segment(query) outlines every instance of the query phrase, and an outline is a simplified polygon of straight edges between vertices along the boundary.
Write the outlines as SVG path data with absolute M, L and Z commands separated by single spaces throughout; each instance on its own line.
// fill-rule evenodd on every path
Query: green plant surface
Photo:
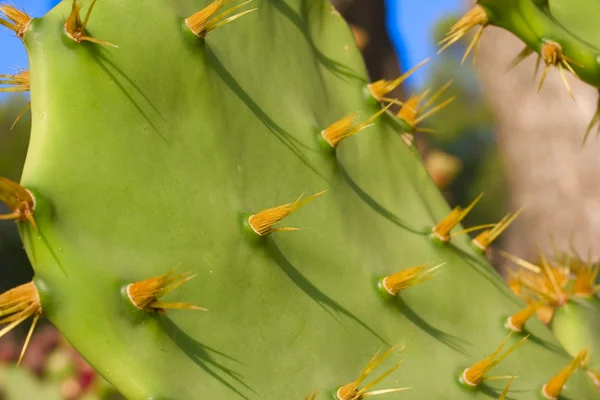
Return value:
M 600 12 L 600 4 L 592 0 L 575 0 L 571 1 L 561 0 L 551 0 L 547 2 L 552 15 L 560 24 L 571 32 L 576 36 L 591 44 L 597 48 L 600 48 L 600 39 L 597 33 L 598 26 L 594 22 L 595 18 Z
M 300 399 L 318 389 L 318 399 L 327 399 L 339 387 L 353 381 L 378 349 L 405 345 L 403 353 L 393 352 L 369 379 L 374 379 L 406 355 L 406 361 L 374 389 L 413 387 L 409 392 L 389 393 L 381 398 L 442 399 L 497 399 L 506 383 L 492 380 L 470 392 L 457 382 L 462 370 L 492 353 L 507 335 L 504 319 L 524 307 L 463 235 L 440 247 L 429 238 L 430 229 L 450 211 L 424 169 L 416 152 L 399 138 L 398 122 L 387 113 L 369 127 L 342 142 L 336 149 L 324 149 L 319 132 L 349 113 L 360 111 L 362 121 L 382 109 L 364 96 L 367 80 L 361 56 L 344 21 L 327 2 L 319 0 L 254 0 L 256 11 L 209 33 L 204 41 L 187 30 L 183 20 L 209 3 L 204 1 L 175 1 L 103 0 L 92 11 L 86 33 L 119 48 L 71 40 L 62 29 L 73 3 L 64 1 L 43 18 L 33 20 L 24 36 L 31 62 L 32 138 L 21 183 L 36 196 L 35 218 L 40 230 L 21 224 L 22 238 L 35 270 L 43 311 L 93 367 L 130 399 Z M 514 399 L 539 399 L 541 386 L 566 365 L 570 358 L 540 321 L 529 321 L 530 337 L 488 375 L 518 375 L 508 395 Z M 178 309 L 163 315 L 135 309 L 123 292 L 124 285 L 164 274 L 179 263 L 179 270 L 198 275 L 166 298 L 209 308 L 208 313 Z M 306 229 L 258 237 L 245 226 L 241 217 L 328 189 L 281 224 Z M 375 285 L 376 278 L 427 262 L 446 263 L 432 279 L 402 292 L 398 298 L 382 298 Z M 593 399 L 596 389 L 582 372 L 577 372 L 563 392 L 567 399 Z M 522 338 L 513 334 L 507 348 Z
M 598 334 L 600 331 L 600 299 L 595 296 L 588 298 L 580 298 L 572 300 L 566 305 L 557 310 L 552 322 L 551 327 L 557 338 L 569 353 L 576 354 L 584 348 L 588 348 L 590 352 L 590 356 L 587 366 L 590 371 L 600 375 L 600 338 Z
M 600 50 L 596 34 L 596 40 L 586 41 L 595 34 L 590 34 L 586 22 L 589 18 L 584 15 L 591 12 L 587 8 L 587 3 L 593 3 L 593 1 L 586 2 L 586 7 L 580 6 L 585 0 L 577 0 L 574 8 L 567 12 L 563 11 L 571 7 L 572 3 L 561 0 L 549 1 L 517 0 L 500 1 L 496 0 L 478 0 L 478 4 L 484 8 L 491 24 L 505 29 L 511 32 L 521 39 L 530 49 L 540 54 L 543 53 L 542 46 L 549 41 L 556 42 L 561 46 L 563 54 L 568 56 L 570 66 L 581 80 L 595 87 L 600 87 Z M 581 23 L 581 27 L 573 29 L 573 26 Z M 569 21 L 568 25 L 562 25 L 564 21 Z M 579 36 L 582 32 L 586 32 L 584 36 Z

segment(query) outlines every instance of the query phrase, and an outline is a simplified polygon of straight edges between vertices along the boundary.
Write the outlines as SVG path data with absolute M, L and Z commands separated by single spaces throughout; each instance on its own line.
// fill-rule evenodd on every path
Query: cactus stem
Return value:
M 572 99 L 574 99 L 573 93 L 564 73 L 563 67 L 569 70 L 574 76 L 578 77 L 578 76 L 570 65 L 572 63 L 578 66 L 583 67 L 582 65 L 564 55 L 561 45 L 558 43 L 547 39 L 541 46 L 540 55 L 546 65 L 542 73 L 542 75 L 538 89 L 538 93 L 542 87 L 548 72 L 551 66 L 557 67 L 564 83 Z
M 28 70 L 24 70 L 15 74 L 0 74 L 0 85 L 4 85 L 9 87 L 4 87 L 0 88 L 0 92 L 24 92 L 30 90 L 30 74 Z
M 64 28 L 67 36 L 78 43 L 86 41 L 102 45 L 106 45 L 118 48 L 118 46 L 105 41 L 99 40 L 87 35 L 86 28 L 90 17 L 97 0 L 92 0 L 92 1 L 83 20 L 81 18 L 81 5 L 77 3 L 77 0 L 73 0 L 72 9 L 64 25 Z
M 432 233 L 434 237 L 442 242 L 447 243 L 450 239 L 450 233 L 453 228 L 457 226 L 472 209 L 478 202 L 482 198 L 483 192 L 465 209 L 459 206 L 455 207 L 445 218 L 432 228 Z
M 389 109 L 394 103 L 392 102 L 386 106 L 363 122 L 358 123 L 359 114 L 356 112 L 348 115 L 337 121 L 321 132 L 322 136 L 325 140 L 332 148 L 336 148 L 341 141 L 355 134 L 372 125 L 374 121 Z
M 359 388 L 362 382 L 372 373 L 374 369 L 382 363 L 390 354 L 396 350 L 397 346 L 394 346 L 380 356 L 381 349 L 377 352 L 362 371 L 357 379 L 353 382 L 347 384 L 339 388 L 336 394 L 338 400 L 360 400 L 364 398 L 383 394 L 397 392 L 410 389 L 409 387 L 405 388 L 400 388 L 386 389 L 368 392 L 373 387 L 383 380 L 393 372 L 403 363 L 404 359 L 399 362 L 383 374 L 362 388 Z M 403 350 L 402 347 L 399 351 Z
M 515 375 L 511 376 L 510 380 L 509 381 L 505 387 L 498 400 L 504 400 L 506 397 L 510 388 L 510 387 L 516 376 L 516 372 L 515 371 Z
M 300 229 L 287 227 L 279 228 L 273 228 L 273 226 L 291 214 L 304 205 L 325 193 L 329 190 L 324 190 L 309 197 L 303 200 L 304 193 L 299 196 L 294 202 L 271 208 L 264 210 L 252 215 L 248 219 L 248 224 L 257 235 L 264 236 L 274 232 L 293 231 L 297 231 Z
M 522 332 L 524 328 L 525 323 L 535 314 L 542 304 L 540 303 L 531 304 L 522 310 L 511 316 L 507 318 L 506 327 L 510 329 L 514 332 Z
M 35 317 L 30 328 L 19 358 L 18 365 L 22 360 L 36 325 L 42 312 L 42 308 L 38 292 L 33 282 L 29 282 L 0 294 L 0 317 L 4 317 L 0 320 L 0 324 L 10 323 L 0 331 L 0 338 L 33 315 Z
M 32 19 L 31 17 L 24 12 L 17 9 L 7 4 L 0 4 L 0 13 L 4 15 L 6 19 L 0 17 L 0 24 L 13 31 L 19 38 L 23 38 L 23 37 L 27 30 Z
M 8 214 L 0 214 L 0 220 L 15 220 L 28 221 L 37 231 L 37 225 L 33 216 L 35 208 L 35 199 L 32 193 L 18 184 L 0 176 L 0 200 L 13 211 Z
M 492 229 L 485 230 L 472 240 L 473 245 L 480 249 L 484 251 L 509 227 L 520 214 L 524 208 L 520 208 L 517 212 L 513 213 L 514 214 L 509 213 L 505 216 L 497 223 L 492 225 Z
M 430 268 L 430 264 L 424 264 L 415 266 L 386 277 L 381 280 L 381 285 L 390 295 L 395 296 L 402 290 L 422 283 L 436 276 L 437 275 L 436 271 L 446 263 L 442 263 Z
M 195 13 L 186 19 L 185 22 L 186 26 L 198 37 L 203 38 L 211 31 L 220 27 L 256 10 L 256 8 L 245 11 L 226 18 L 225 17 L 251 2 L 252 0 L 245 1 L 245 2 L 230 8 L 217 15 L 223 8 L 226 5 L 232 2 L 234 0 L 215 0 L 205 8 Z
M 135 307 L 146 312 L 157 312 L 161 314 L 165 314 L 165 309 L 189 309 L 194 310 L 207 311 L 207 309 L 187 303 L 177 302 L 172 303 L 159 301 L 159 299 L 167 295 L 195 277 L 189 273 L 184 273 L 173 276 L 175 268 L 173 268 L 165 275 L 154 277 L 127 285 L 126 290 L 128 298 Z
M 571 360 L 567 366 L 542 387 L 542 394 L 546 399 L 555 400 L 559 397 L 565 384 L 576 371 L 583 362 L 584 362 L 588 355 L 588 350 L 583 348 L 573 360 Z
M 427 118 L 438 112 L 447 106 L 455 100 L 455 97 L 450 97 L 443 102 L 427 110 L 428 107 L 432 106 L 435 101 L 452 85 L 453 81 L 451 79 L 433 95 L 421 106 L 420 103 L 429 96 L 430 89 L 425 90 L 422 94 L 413 96 L 406 101 L 398 113 L 397 116 L 409 126 L 410 130 L 414 130 L 418 124 Z
M 477 50 L 483 31 L 489 22 L 487 14 L 483 7 L 476 5 L 470 10 L 455 24 L 451 28 L 443 40 L 442 40 L 437 44 L 442 46 L 438 51 L 439 54 L 466 35 L 469 30 L 475 26 L 480 25 L 478 30 L 467 49 L 462 59 L 461 64 L 463 64 L 471 51 L 475 48 L 475 51 L 473 61 L 475 64 Z
M 411 69 L 394 80 L 388 80 L 382 79 L 374 82 L 368 85 L 368 88 L 371 94 L 376 100 L 381 101 L 385 101 L 384 96 L 391 92 L 396 88 L 416 71 L 428 62 L 430 58 L 427 58 Z
M 474 387 L 486 380 L 497 379 L 501 379 L 505 377 L 485 377 L 485 374 L 504 359 L 514 350 L 528 339 L 529 335 L 521 339 L 505 352 L 503 354 L 499 355 L 505 345 L 508 341 L 512 334 L 512 331 L 502 342 L 496 350 L 488 357 L 478 362 L 472 366 L 464 370 L 461 377 L 463 382 L 467 385 Z

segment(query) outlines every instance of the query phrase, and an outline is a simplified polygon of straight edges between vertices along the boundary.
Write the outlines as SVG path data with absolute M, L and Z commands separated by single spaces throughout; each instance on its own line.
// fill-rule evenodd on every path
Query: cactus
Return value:
M 513 67 L 533 53 L 537 53 L 536 76 L 543 61 L 544 67 L 537 91 L 542 89 L 545 78 L 552 67 L 557 69 L 570 95 L 574 98 L 565 70 L 584 82 L 596 88 L 600 88 L 600 41 L 597 32 L 596 16 L 600 10 L 597 2 L 590 0 L 561 1 L 557 0 L 478 0 L 476 5 L 455 24 L 441 43 L 441 51 L 465 36 L 471 28 L 478 27 L 475 35 L 463 58 L 463 63 L 471 52 L 476 50 L 484 30 L 488 26 L 496 26 L 510 31 L 523 41 L 525 46 L 508 67 Z M 584 143 L 594 126 L 598 126 L 598 131 L 600 135 L 600 99 L 597 110 L 589 125 L 584 137 Z
M 64 1 L 41 19 L 32 19 L 3 5 L 4 25 L 22 38 L 30 57 L 32 137 L 21 182 L 0 181 L 0 197 L 12 210 L 5 218 L 15 219 L 35 271 L 33 282 L 0 295 L 0 314 L 12 325 L 43 313 L 98 372 L 130 399 L 324 399 L 357 400 L 366 397 L 426 399 L 495 398 L 527 399 L 550 398 L 593 399 L 597 389 L 579 367 L 583 357 L 571 359 L 542 322 L 530 318 L 521 332 L 512 332 L 504 322 L 525 306 L 487 263 L 483 251 L 506 225 L 505 218 L 473 246 L 459 223 L 476 204 L 450 211 L 423 166 L 409 138 L 421 121 L 452 100 L 440 100 L 444 87 L 430 98 L 427 93 L 413 96 L 396 116 L 388 108 L 399 101 L 383 98 L 398 81 L 368 85 L 361 56 L 344 21 L 325 0 L 254 0 L 252 4 L 196 0 L 147 1 L 137 0 Z
M 513 0 L 500 2 L 493 0 L 479 0 L 475 6 L 452 27 L 440 44 L 442 51 L 464 36 L 472 27 L 479 26 L 463 58 L 463 63 L 472 50 L 476 49 L 484 29 L 489 25 L 500 27 L 513 33 L 525 43 L 524 49 L 508 67 L 512 67 L 534 52 L 538 53 L 536 76 L 541 62 L 545 64 L 538 88 L 540 90 L 551 67 L 556 67 L 570 95 L 574 98 L 564 70 L 594 87 L 600 88 L 600 41 L 597 32 L 596 16 L 600 10 L 597 2 L 586 0 L 565 1 L 531 0 Z M 586 362 L 588 372 L 600 386 L 600 338 L 597 331 L 600 326 L 600 306 L 597 295 L 600 288 L 596 284 L 598 273 L 598 265 L 582 262 L 577 253 L 566 256 L 558 256 L 553 265 L 542 259 L 541 265 L 534 265 L 514 257 L 509 257 L 522 266 L 532 267 L 538 276 L 526 284 L 536 292 L 533 297 L 544 298 L 544 302 L 551 303 L 551 307 L 531 304 L 525 314 L 536 312 L 544 314 L 542 318 L 552 329 L 561 343 L 572 356 L 577 356 L 588 346 L 591 351 Z M 597 125 L 600 133 L 600 99 L 598 108 L 588 127 L 584 137 L 584 144 L 593 127 Z M 557 274 L 563 282 L 558 285 L 554 281 L 553 274 Z

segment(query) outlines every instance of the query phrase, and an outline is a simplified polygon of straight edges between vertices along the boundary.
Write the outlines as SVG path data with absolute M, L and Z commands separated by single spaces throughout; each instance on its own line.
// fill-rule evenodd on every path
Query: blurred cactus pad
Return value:
M 29 53 L 32 120 L 31 140 L 21 182 L 0 181 L 0 194 L 17 222 L 35 273 L 33 282 L 0 295 L 3 322 L 13 325 L 44 314 L 99 373 L 130 399 L 324 399 L 357 400 L 372 396 L 393 399 L 538 399 L 542 396 L 575 400 L 596 398 L 596 386 L 579 366 L 586 353 L 573 360 L 540 321 L 531 318 L 520 334 L 505 327 L 506 319 L 526 307 L 462 233 L 459 224 L 470 208 L 449 210 L 403 129 L 412 130 L 416 121 L 401 121 L 371 96 L 361 55 L 344 20 L 326 0 L 255 0 L 250 3 L 195 0 L 103 0 L 79 4 L 65 0 L 42 18 L 32 20 L 4 5 L 4 25 L 21 37 Z M 496 228 L 477 244 L 484 249 L 499 232 Z

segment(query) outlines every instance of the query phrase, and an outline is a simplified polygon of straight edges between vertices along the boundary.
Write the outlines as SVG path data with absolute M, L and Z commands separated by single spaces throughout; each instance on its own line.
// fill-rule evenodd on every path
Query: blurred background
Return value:
M 551 71 L 539 95 L 533 76 L 535 57 L 531 57 L 510 71 L 506 68 L 523 47 L 517 38 L 494 27 L 485 28 L 475 66 L 470 58 L 461 66 L 460 62 L 471 35 L 437 56 L 437 44 L 448 29 L 472 4 L 465 0 L 331 0 L 351 26 L 372 79 L 393 78 L 429 57 L 431 61 L 411 76 L 391 97 L 405 99 L 428 88 L 437 89 L 451 79 L 454 83 L 446 96 L 456 95 L 458 100 L 426 121 L 425 126 L 436 133 L 418 134 L 416 142 L 431 176 L 452 205 L 466 205 L 480 193 L 486 194 L 465 222 L 467 226 L 498 221 L 506 213 L 525 206 L 524 212 L 495 245 L 526 259 L 535 260 L 539 247 L 545 252 L 551 252 L 553 242 L 561 250 L 573 249 L 584 257 L 597 258 L 599 251 L 592 238 L 600 237 L 600 187 L 594 184 L 596 172 L 600 170 L 600 143 L 592 138 L 582 147 L 583 134 L 595 111 L 597 96 L 596 91 L 569 76 L 576 102 L 570 98 L 556 71 Z M 13 368 L 28 327 L 25 323 L 0 341 L 0 399 L 106 399 L 119 397 L 69 346 L 50 324 L 46 322 L 37 329 L 21 369 Z M 11 131 L 13 123 L 29 101 L 25 94 L 0 93 L 0 175 L 15 180 L 19 179 L 28 143 L 30 116 L 28 110 Z M 13 223 L 0 223 L 0 291 L 30 281 L 32 273 Z M 0 73 L 13 73 L 28 68 L 26 52 L 19 39 L 3 28 L 0 32 Z M 41 16 L 59 1 L 53 0 L 15 0 L 10 3 L 34 16 Z M 504 261 L 491 251 L 490 260 L 501 272 Z

